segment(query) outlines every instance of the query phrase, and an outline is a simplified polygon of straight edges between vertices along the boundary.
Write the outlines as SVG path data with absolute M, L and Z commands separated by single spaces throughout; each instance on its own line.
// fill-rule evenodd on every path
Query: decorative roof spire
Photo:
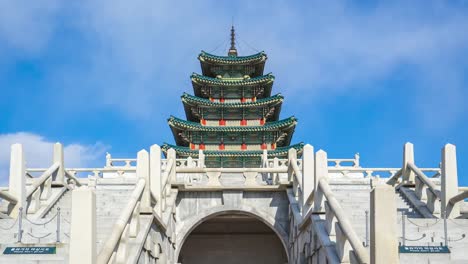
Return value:
M 235 46 L 235 30 L 233 25 L 232 24 L 231 33 L 231 46 L 228 52 L 228 56 L 237 56 L 238 54 L 237 55 L 237 50 Z

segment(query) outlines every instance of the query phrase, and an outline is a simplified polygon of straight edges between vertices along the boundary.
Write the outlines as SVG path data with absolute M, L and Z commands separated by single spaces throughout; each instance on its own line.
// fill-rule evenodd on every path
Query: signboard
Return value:
M 450 253 L 450 251 L 448 247 L 446 246 L 399 246 L 399 252 L 402 253 Z
M 8 255 L 9 254 L 56 254 L 56 247 L 6 247 L 3 253 Z

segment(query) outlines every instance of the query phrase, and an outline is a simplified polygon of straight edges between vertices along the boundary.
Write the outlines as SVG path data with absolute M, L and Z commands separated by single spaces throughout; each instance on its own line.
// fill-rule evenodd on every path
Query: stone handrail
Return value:
M 52 186 L 53 174 L 61 168 L 60 163 L 56 162 L 54 164 L 43 172 L 40 177 L 34 178 L 32 183 L 26 192 L 26 199 L 28 203 L 26 209 L 26 213 L 34 213 L 38 211 L 41 205 L 40 200 L 47 200 L 52 193 Z
M 356 168 L 360 167 L 360 158 L 359 153 L 356 153 L 353 159 L 328 159 L 328 162 L 332 162 L 336 164 L 333 166 L 337 168 L 342 167 L 341 164 L 342 163 L 352 163 L 352 167 Z M 350 167 L 348 166 L 343 166 L 346 167 Z
M 457 195 L 452 197 L 449 201 L 449 203 L 453 205 L 459 202 L 463 201 L 463 200 L 468 198 L 468 190 L 466 190 L 462 192 Z
M 366 177 L 380 177 L 380 175 L 374 175 L 375 172 L 383 172 L 388 173 L 390 177 L 388 178 L 394 178 L 395 176 L 399 177 L 399 172 L 400 168 L 372 168 L 350 167 L 328 167 L 328 171 L 334 173 L 340 173 L 344 176 L 347 177 L 349 173 L 363 173 L 365 178 Z
M 12 204 L 16 204 L 18 202 L 17 198 L 9 193 L 8 190 L 0 190 L 0 198 L 1 198 L 7 201 Z
M 131 230 L 134 227 L 138 229 L 139 225 L 138 221 L 139 221 L 140 200 L 145 188 L 145 179 L 140 178 L 136 184 L 135 188 L 130 196 L 129 201 L 116 221 L 109 237 L 104 244 L 102 249 L 97 258 L 97 264 L 107 264 L 113 255 L 117 247 L 116 258 L 117 260 L 121 259 L 125 260 L 127 248 L 126 242 L 128 241 L 128 236 L 136 237 L 138 230 L 134 230 L 134 234 L 129 234 Z M 120 245 L 118 245 L 120 241 Z
M 76 174 L 82 172 L 89 172 L 93 173 L 93 176 L 97 178 L 98 177 L 103 174 L 101 173 L 110 172 L 115 172 L 120 176 L 127 172 L 136 172 L 136 167 L 132 166 L 134 167 L 114 167 L 94 168 L 67 168 L 66 170 L 69 174 L 69 176 L 73 176 L 77 178 Z
M 34 179 L 33 183 L 32 184 L 26 194 L 26 196 L 27 198 L 31 196 L 42 184 L 50 178 L 51 178 L 53 173 L 60 167 L 60 164 L 58 163 L 54 163 L 53 165 L 44 171 L 40 177 Z M 27 171 L 32 171 L 28 169 Z
M 65 176 L 71 180 L 78 186 L 82 186 L 82 184 L 80 180 L 73 174 L 68 171 L 65 171 Z
M 369 255 L 352 226 L 346 214 L 341 207 L 338 201 L 335 197 L 326 179 L 323 178 L 319 180 L 318 187 L 319 190 L 314 198 L 314 203 L 321 203 L 323 198 L 325 198 L 324 204 L 327 217 L 327 223 L 329 227 L 329 231 L 333 228 L 336 234 L 336 245 L 337 251 L 341 260 L 345 259 L 349 261 L 349 256 L 345 255 L 346 251 L 346 245 L 342 244 L 348 241 L 352 249 L 355 253 L 356 258 L 358 259 L 359 263 L 369 263 Z
M 171 181 L 175 181 L 171 176 L 175 174 L 175 170 L 173 173 L 173 171 L 176 167 L 174 166 L 176 161 L 172 158 L 169 158 L 167 161 L 166 167 L 163 172 L 161 176 L 162 181 L 161 186 L 161 196 L 160 201 L 162 206 L 161 207 L 163 213 L 166 209 L 167 201 L 168 196 L 170 196 L 171 190 Z
M 110 153 L 107 153 L 106 156 L 106 167 L 127 167 L 125 168 L 131 167 L 135 167 L 130 163 L 138 161 L 134 158 L 112 158 Z M 122 166 L 116 166 L 114 163 L 116 162 L 124 162 L 124 165 Z
M 423 185 L 421 185 L 421 183 L 423 184 L 428 187 L 428 190 L 432 192 L 436 197 L 440 199 L 440 191 L 438 190 L 437 189 L 436 185 L 424 174 L 416 165 L 412 163 L 408 163 L 407 165 L 416 175 L 417 177 L 415 178 L 422 182 L 418 184 L 418 181 L 416 181 L 416 189 L 421 188 L 423 188 Z

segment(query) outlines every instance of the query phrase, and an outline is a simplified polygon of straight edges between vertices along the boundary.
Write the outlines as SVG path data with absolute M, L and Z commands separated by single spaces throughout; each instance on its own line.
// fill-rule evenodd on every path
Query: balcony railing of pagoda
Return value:
M 456 150 L 455 146 L 451 144 L 445 145 L 442 150 L 441 161 L 441 168 L 420 168 L 414 164 L 414 155 L 413 144 L 407 142 L 404 146 L 403 156 L 404 160 L 402 168 L 386 182 L 390 185 L 399 187 L 414 187 L 414 193 L 419 200 L 425 203 L 430 212 L 436 217 L 440 217 L 454 218 L 460 215 L 460 207 L 459 202 L 463 201 L 465 196 L 464 191 L 460 193 L 458 185 L 457 173 Z M 427 176 L 425 172 L 436 173 L 432 176 Z M 440 190 L 436 183 L 440 182 Z M 441 179 L 435 179 L 440 176 Z

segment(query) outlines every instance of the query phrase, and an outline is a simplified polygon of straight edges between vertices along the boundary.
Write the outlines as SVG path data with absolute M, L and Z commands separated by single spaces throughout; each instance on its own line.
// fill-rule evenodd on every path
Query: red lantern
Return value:
M 226 120 L 222 119 L 220 120 L 219 121 L 219 125 L 221 126 L 225 126 L 226 124 Z
M 241 148 L 241 150 L 247 150 L 247 145 L 244 143 L 242 143 Z
M 246 126 L 247 124 L 247 120 L 243 119 L 240 121 L 240 125 L 242 126 Z

